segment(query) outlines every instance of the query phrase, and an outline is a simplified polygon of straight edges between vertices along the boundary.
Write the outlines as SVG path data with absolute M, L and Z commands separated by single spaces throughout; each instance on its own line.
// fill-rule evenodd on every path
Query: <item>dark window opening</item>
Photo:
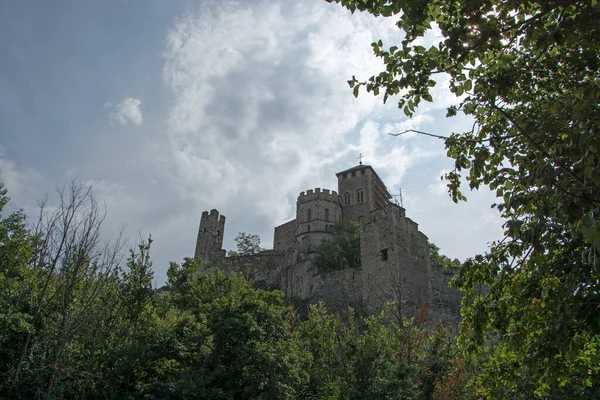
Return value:
M 312 212 L 310 208 L 308 210 L 307 217 L 307 221 L 310 221 L 312 217 Z
M 382 261 L 387 261 L 388 259 L 388 250 L 387 248 L 385 249 L 380 250 L 380 256 Z
M 358 189 L 356 193 L 356 202 L 364 202 L 364 191 L 362 189 Z
M 329 221 L 329 210 L 327 207 L 325 210 L 325 220 L 328 221 Z
M 309 232 L 311 232 L 311 228 L 309 224 L 307 230 Z
M 366 170 L 364 169 L 361 170 L 361 175 L 364 175 Z
M 356 175 L 356 171 L 352 171 L 351 175 L 352 173 L 352 177 L 355 177 Z
M 350 193 L 345 193 L 344 196 L 344 204 L 346 205 L 350 205 Z

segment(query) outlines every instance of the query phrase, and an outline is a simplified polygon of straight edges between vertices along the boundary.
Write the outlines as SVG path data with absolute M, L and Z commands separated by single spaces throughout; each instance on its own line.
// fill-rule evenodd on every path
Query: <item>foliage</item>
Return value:
M 476 389 L 489 398 L 499 385 L 512 385 L 515 393 L 521 387 L 531 396 L 544 396 L 572 382 L 585 390 L 596 384 L 600 367 L 600 280 L 600 150 L 598 146 L 598 126 L 600 122 L 600 33 L 599 29 L 600 5 L 596 0 L 537 1 L 517 2 L 453 0 L 404 1 L 378 0 L 335 0 L 348 8 L 397 18 L 397 26 L 406 33 L 402 43 L 386 48 L 381 40 L 373 44 L 374 53 L 384 61 L 385 70 L 363 83 L 354 78 L 348 82 L 357 96 L 361 86 L 376 95 L 382 92 L 384 101 L 391 96 L 400 96 L 398 104 L 407 116 L 412 116 L 421 101 L 433 101 L 432 88 L 438 74 L 450 76 L 450 89 L 461 103 L 448 109 L 449 118 L 460 112 L 475 119 L 472 131 L 453 134 L 445 140 L 448 156 L 455 160 L 455 169 L 447 174 L 449 193 L 455 201 L 465 200 L 461 190 L 461 174 L 465 174 L 470 188 L 475 189 L 484 184 L 496 191 L 499 203 L 494 205 L 506 220 L 504 240 L 493 244 L 486 255 L 475 258 L 464 265 L 454 283 L 464 292 L 461 345 L 469 351 L 480 351 L 488 334 L 498 339 L 497 352 L 485 362 Z M 442 37 L 439 43 L 428 48 L 421 45 L 421 37 L 438 27 Z M 527 374 L 528 386 L 521 386 L 519 374 Z
M 350 308 L 344 316 L 328 312 L 322 304 L 312 305 L 305 319 L 285 303 L 281 291 L 258 290 L 241 274 L 226 274 L 218 270 L 209 273 L 198 260 L 187 258 L 180 264 L 170 263 L 167 286 L 159 290 L 152 289 L 151 237 L 130 249 L 124 268 L 120 268 L 121 257 L 103 247 L 85 246 L 96 242 L 82 241 L 81 232 L 96 232 L 83 227 L 98 227 L 89 191 L 75 185 L 67 198 L 83 200 L 63 204 L 54 215 L 73 218 L 48 218 L 28 229 L 23 212 L 0 217 L 0 316 L 0 353 L 0 399 L 117 399 L 359 399 L 372 398 L 430 400 L 475 398 L 468 384 L 486 378 L 479 366 L 499 359 L 500 344 L 472 360 L 461 357 L 451 335 L 440 326 L 428 330 L 417 317 L 397 323 L 389 309 L 376 316 L 357 316 Z M 527 398 L 528 392 L 515 389 L 510 382 L 493 387 L 487 395 L 498 398 Z M 594 394 L 579 385 L 567 384 L 555 391 L 557 398 L 582 399 Z M 64 241 L 74 250 L 65 254 L 65 247 L 47 247 L 64 227 L 71 235 Z M 521 377 L 520 385 L 536 386 L 526 375 Z M 0 194 L 0 205 L 5 206 L 7 199 L 3 190 Z M 504 357 L 512 357 L 512 353 L 504 352 Z
M 317 266 L 320 271 L 329 271 L 338 270 L 346 268 L 356 268 L 360 266 L 360 224 L 350 221 L 342 221 L 333 225 L 331 229 L 333 236 L 332 240 L 324 241 L 318 248 Z
M 229 256 L 242 256 L 258 254 L 259 252 L 263 250 L 260 246 L 260 236 L 253 234 L 248 234 L 244 232 L 239 232 L 238 236 L 234 239 L 237 244 L 237 251 L 230 251 L 226 254 Z
M 440 248 L 433 243 L 429 242 L 429 252 L 431 264 L 434 266 L 440 267 L 443 271 L 450 272 L 457 272 L 461 265 L 460 261 L 457 259 L 451 259 L 445 255 L 440 253 Z
M 0 393 L 6 390 L 13 372 L 11 366 L 15 364 L 19 358 L 18 344 L 23 336 L 31 329 L 32 318 L 30 297 L 33 283 L 34 275 L 28 266 L 32 253 L 32 238 L 26 226 L 26 217 L 22 211 L 17 211 L 6 216 L 0 215 L 0 353 L 0 359 L 5 360 L 0 366 Z M 0 214 L 8 202 L 7 191 L 0 183 Z

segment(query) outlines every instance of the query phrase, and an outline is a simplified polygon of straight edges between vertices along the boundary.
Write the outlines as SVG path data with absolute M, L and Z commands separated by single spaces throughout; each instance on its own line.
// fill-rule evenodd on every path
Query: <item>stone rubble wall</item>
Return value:
M 362 293 L 364 306 L 368 313 L 377 313 L 383 308 L 386 302 L 392 301 L 397 302 L 397 307 L 405 317 L 412 317 L 420 307 L 428 305 L 431 301 L 431 294 L 429 260 L 427 240 L 426 236 L 419 232 L 417 224 L 404 216 L 404 210 L 396 205 L 390 205 L 387 210 L 378 210 L 370 213 L 368 222 L 361 226 Z
M 460 306 L 462 297 L 462 293 L 457 289 L 448 287 L 448 284 L 455 274 L 454 272 L 449 272 L 443 271 L 441 267 L 437 265 L 432 265 L 431 269 L 432 273 L 431 275 L 432 297 L 431 306 L 429 312 L 428 318 L 434 321 L 441 321 L 444 326 L 455 328 L 454 332 L 458 334 L 458 328 L 460 320 Z
M 274 228 L 274 233 L 273 250 L 278 251 L 285 251 L 289 249 L 297 246 L 296 233 L 297 223 L 295 219 L 285 223 Z

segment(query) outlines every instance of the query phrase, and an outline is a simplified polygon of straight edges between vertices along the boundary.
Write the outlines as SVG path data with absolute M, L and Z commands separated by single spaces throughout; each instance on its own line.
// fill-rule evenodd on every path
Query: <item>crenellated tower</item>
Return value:
M 328 240 L 332 238 L 333 234 L 331 228 L 335 223 L 342 220 L 342 210 L 337 192 L 324 189 L 317 188 L 300 193 L 297 200 L 296 219 L 296 238 L 298 242 L 300 250 L 306 252 L 314 252 L 323 240 Z
M 210 214 L 207 210 L 202 213 L 199 230 L 197 238 L 195 253 L 195 259 L 201 259 L 205 264 L 209 264 L 219 260 L 225 256 L 225 250 L 222 249 L 223 245 L 223 238 L 225 226 L 225 221 L 226 217 L 223 215 L 219 215 L 219 212 L 215 209 L 210 210 Z

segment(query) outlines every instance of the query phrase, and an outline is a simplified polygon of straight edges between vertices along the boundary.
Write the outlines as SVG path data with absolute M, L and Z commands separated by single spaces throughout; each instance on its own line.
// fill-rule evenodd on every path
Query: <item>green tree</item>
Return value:
M 461 265 L 460 261 L 457 259 L 451 259 L 445 255 L 440 253 L 440 248 L 433 243 L 429 242 L 429 250 L 430 260 L 432 265 L 440 267 L 444 271 L 452 271 L 457 272 Z
M 20 355 L 19 346 L 23 339 L 32 328 L 32 307 L 31 296 L 35 286 L 35 276 L 29 268 L 29 264 L 32 254 L 32 238 L 26 226 L 26 216 L 21 210 L 5 216 L 0 214 L 0 369 L 0 394 L 8 389 L 16 365 Z M 0 213 L 1 213 L 9 201 L 6 189 L 0 183 Z
M 239 232 L 238 236 L 234 239 L 237 245 L 237 251 L 228 251 L 228 256 L 240 256 L 253 255 L 258 253 L 263 250 L 260 246 L 260 236 L 253 234 L 248 234 L 244 232 Z
M 251 282 L 239 274 L 226 275 L 219 270 L 212 273 L 202 273 L 200 263 L 191 259 L 186 259 L 181 267 L 173 262 L 168 272 L 168 284 L 171 289 L 174 302 L 182 313 L 190 313 L 185 322 L 193 342 L 183 339 L 184 347 L 193 350 L 193 357 L 176 358 L 182 365 L 180 379 L 174 385 L 194 394 L 194 398 L 270 398 L 277 399 L 293 398 L 301 384 L 307 379 L 303 368 L 306 356 L 299 346 L 297 335 L 293 327 L 294 313 L 283 303 L 283 294 L 279 291 L 267 291 L 254 289 Z
M 33 397 L 43 393 L 48 397 L 68 397 L 79 389 L 70 386 L 80 366 L 73 361 L 83 359 L 78 345 L 82 334 L 98 315 L 98 300 L 105 291 L 118 263 L 118 256 L 121 247 L 119 241 L 107 243 L 102 240 L 100 232 L 104 216 L 93 197 L 90 189 L 74 180 L 68 188 L 58 189 L 58 205 L 51 211 L 42 203 L 38 220 L 30 229 L 31 255 L 28 259 L 26 269 L 20 268 L 23 274 L 31 276 L 28 284 L 14 275 L 7 285 L 21 284 L 20 302 L 12 304 L 20 307 L 13 310 L 24 316 L 28 324 L 21 324 L 18 330 L 11 328 L 13 335 L 18 335 L 10 354 L 20 354 L 11 360 L 7 368 L 11 373 L 8 381 L 10 397 Z M 8 239 L 8 243 L 18 244 L 21 233 L 14 232 Z
M 472 130 L 444 137 L 448 156 L 455 160 L 454 170 L 447 174 L 449 193 L 455 201 L 466 200 L 460 188 L 463 174 L 472 190 L 487 184 L 498 196 L 496 207 L 505 219 L 505 239 L 491 245 L 487 254 L 466 262 L 454 283 L 465 292 L 460 344 L 469 351 L 480 351 L 488 334 L 492 334 L 497 352 L 484 363 L 476 388 L 482 396 L 492 397 L 498 387 L 542 396 L 570 383 L 585 388 L 597 385 L 600 366 L 600 279 L 600 150 L 598 138 L 600 119 L 600 4 L 595 0 L 527 1 L 523 2 L 452 0 L 395 1 L 391 0 L 335 0 L 351 10 L 366 11 L 379 16 L 393 16 L 406 35 L 400 43 L 388 47 L 380 40 L 373 44 L 374 53 L 384 61 L 385 70 L 365 81 L 353 78 L 348 82 L 357 96 L 361 87 L 376 95 L 383 93 L 383 101 L 399 95 L 398 106 L 410 117 L 422 101 L 434 101 L 431 90 L 440 74 L 450 76 L 450 90 L 458 97 L 457 104 L 448 109 L 448 118 L 460 112 L 474 119 Z M 437 26 L 442 36 L 440 42 L 428 48 L 421 45 L 421 38 Z M 526 373 L 531 386 L 521 386 L 518 375 Z
M 350 221 L 343 221 L 332 225 L 333 239 L 324 241 L 318 248 L 317 266 L 322 271 L 326 271 L 337 270 L 347 268 L 356 268 L 360 266 L 360 224 Z

